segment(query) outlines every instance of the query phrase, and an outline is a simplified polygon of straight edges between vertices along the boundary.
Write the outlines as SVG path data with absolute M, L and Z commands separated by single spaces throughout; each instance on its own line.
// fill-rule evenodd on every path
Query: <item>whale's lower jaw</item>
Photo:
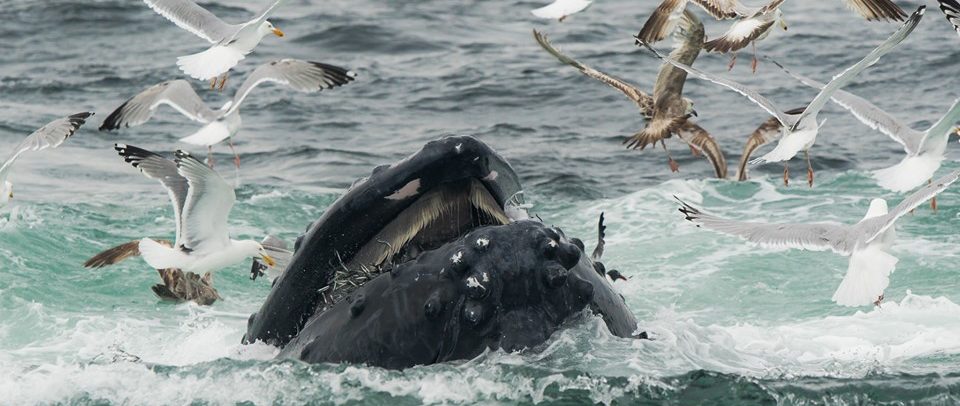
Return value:
M 629 337 L 637 325 L 621 298 L 576 245 L 572 243 L 558 230 L 534 221 L 520 221 L 506 225 L 482 227 L 375 278 L 308 322 L 297 336 L 286 345 L 279 356 L 311 362 L 339 362 L 362 363 L 388 368 L 402 368 L 451 360 L 473 358 L 487 349 L 520 350 L 542 344 L 570 318 L 589 308 L 604 316 L 612 332 Z

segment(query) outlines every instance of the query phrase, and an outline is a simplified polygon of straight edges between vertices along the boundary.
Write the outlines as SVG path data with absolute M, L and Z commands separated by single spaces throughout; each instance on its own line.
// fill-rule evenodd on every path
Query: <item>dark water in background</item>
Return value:
M 225 95 L 204 91 L 202 97 L 219 106 L 255 66 L 269 60 L 291 57 L 347 66 L 359 74 L 356 83 L 321 94 L 301 94 L 274 86 L 258 88 L 242 106 L 244 128 L 236 139 L 243 161 L 232 223 L 234 237 L 257 237 L 268 231 L 291 239 L 357 178 L 417 150 L 426 141 L 448 134 L 472 134 L 498 149 L 516 168 L 539 215 L 581 236 L 592 236 L 595 216 L 604 210 L 612 220 L 608 257 L 633 278 L 619 287 L 658 342 L 630 342 L 611 337 L 589 316 L 530 354 L 487 354 L 476 360 L 395 372 L 356 366 L 317 366 L 270 362 L 271 349 L 238 346 L 247 315 L 261 304 L 269 286 L 245 280 L 245 265 L 218 273 L 218 287 L 226 299 L 211 308 L 159 304 L 148 292 L 156 277 L 135 260 L 113 270 L 90 272 L 78 265 L 93 252 L 129 239 L 172 232 L 164 192 L 116 157 L 111 144 L 121 142 L 161 151 L 184 147 L 175 141 L 197 128 L 168 108 L 146 125 L 114 134 L 94 131 L 112 109 L 147 86 L 179 76 L 175 57 L 201 51 L 205 44 L 135 1 L 5 0 L 0 7 L 0 152 L 11 148 L 33 129 L 56 117 L 89 109 L 99 115 L 61 149 L 23 156 L 15 170 L 17 199 L 0 237 L 0 291 L 0 376 L 0 398 L 17 403 L 202 403 L 455 402 L 791 403 L 955 402 L 958 393 L 956 360 L 960 349 L 960 295 L 956 294 L 957 192 L 946 192 L 939 216 L 921 213 L 900 226 L 899 264 L 883 310 L 838 308 L 828 301 L 846 266 L 844 257 L 790 252 L 759 253 L 735 240 L 692 230 L 675 217 L 671 194 L 691 195 L 731 217 L 760 212 L 777 221 L 856 221 L 874 196 L 900 200 L 872 184 L 868 171 L 897 163 L 901 147 L 831 105 L 820 117 L 828 121 L 811 153 L 818 172 L 817 188 L 781 187 L 777 165 L 752 169 L 756 181 L 743 184 L 703 180 L 713 169 L 677 143 L 669 144 L 682 165 L 680 174 L 671 174 L 661 151 L 625 151 L 619 141 L 643 127 L 635 107 L 618 92 L 583 76 L 544 53 L 532 39 L 531 28 L 543 29 L 558 47 L 593 66 L 651 89 L 660 63 L 634 47 L 632 38 L 656 3 L 650 0 L 602 0 L 563 23 L 535 21 L 528 12 L 542 3 L 529 1 L 286 1 L 271 20 L 288 34 L 284 39 L 268 38 L 234 72 Z M 960 40 L 931 1 L 926 18 L 910 39 L 847 87 L 921 129 L 935 121 L 960 93 Z M 790 31 L 774 33 L 759 49 L 800 73 L 823 81 L 858 60 L 896 28 L 893 24 L 866 23 L 834 1 L 789 1 L 783 8 Z M 733 167 L 746 136 L 765 118 L 764 112 L 736 94 L 692 80 L 685 94 L 696 101 L 700 124 L 716 135 Z M 804 104 L 814 95 L 765 63 L 751 76 L 747 52 L 731 75 L 754 86 L 787 109 Z M 243 21 L 262 2 L 221 0 L 202 4 L 228 21 Z M 728 57 L 702 54 L 696 65 L 713 72 L 724 72 Z M 233 177 L 228 147 L 217 146 L 218 170 Z M 701 14 L 711 35 L 727 28 Z M 911 12 L 920 2 L 898 2 Z M 953 151 L 945 168 L 957 168 Z M 126 352 L 143 362 L 123 361 Z

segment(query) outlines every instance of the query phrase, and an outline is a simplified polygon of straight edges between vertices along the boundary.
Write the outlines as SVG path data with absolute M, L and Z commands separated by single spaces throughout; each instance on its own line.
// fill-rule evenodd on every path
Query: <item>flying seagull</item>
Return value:
M 736 52 L 749 45 L 753 45 L 753 56 L 751 65 L 752 71 L 756 73 L 757 63 L 756 42 L 765 39 L 774 29 L 775 25 L 779 25 L 785 32 L 788 28 L 779 7 L 786 0 L 775 0 L 763 7 L 743 7 L 737 13 L 739 17 L 722 36 L 708 41 L 704 44 L 704 48 L 707 52 L 726 53 L 734 52 L 727 70 L 732 70 L 736 62 L 737 56 Z
M 260 43 L 265 36 L 272 34 L 282 38 L 285 34 L 266 18 L 283 0 L 274 0 L 254 16 L 251 20 L 241 24 L 229 24 L 191 0 L 143 0 L 149 7 L 181 28 L 182 28 L 214 45 L 201 53 L 178 57 L 177 64 L 184 73 L 199 80 L 212 80 L 211 88 L 217 87 L 218 79 L 221 90 L 226 82 L 229 70 L 235 66 Z
M 702 154 L 713 164 L 717 178 L 725 178 L 727 169 L 725 159 L 715 140 L 708 132 L 688 119 L 688 115 L 695 114 L 692 101 L 680 96 L 687 73 L 668 65 L 664 65 L 659 72 L 652 96 L 627 81 L 599 71 L 566 55 L 552 45 L 544 34 L 534 29 L 533 36 L 542 48 L 564 63 L 574 67 L 587 76 L 600 81 L 620 91 L 636 104 L 642 117 L 647 121 L 648 126 L 667 127 L 667 131 L 657 133 L 663 138 L 655 139 L 642 138 L 645 142 L 633 141 L 647 132 L 641 132 L 630 139 L 631 145 L 642 149 L 649 145 L 675 134 L 694 151 Z M 693 14 L 687 14 L 693 19 L 688 22 L 690 30 L 682 45 L 673 52 L 675 56 L 682 54 L 684 58 L 691 61 L 699 51 L 703 31 L 702 26 Z M 667 151 L 669 164 L 672 170 L 676 171 L 678 166 Z M 675 111 L 680 113 L 673 117 Z
M 873 175 L 878 184 L 885 189 L 900 193 L 912 190 L 931 180 L 945 158 L 945 153 L 950 135 L 958 130 L 953 125 L 960 120 L 960 99 L 957 99 L 945 115 L 925 131 L 917 131 L 865 99 L 839 89 L 832 96 L 833 101 L 847 110 L 862 123 L 888 136 L 903 146 L 906 156 L 897 164 L 891 167 L 875 171 Z M 824 84 L 790 71 L 775 61 L 768 59 L 796 79 L 808 86 L 818 89 L 824 88 Z M 930 201 L 935 209 L 935 198 Z
M 85 123 L 86 119 L 93 115 L 93 112 L 82 112 L 50 122 L 29 135 L 15 147 L 10 155 L 0 168 L 0 206 L 6 205 L 13 196 L 13 183 L 9 180 L 13 164 L 24 152 L 43 150 L 49 148 L 56 148 L 70 137 Z
M 124 160 L 140 170 L 146 177 L 158 180 L 167 190 L 174 207 L 176 237 L 173 247 L 166 246 L 150 238 L 142 238 L 138 245 L 139 254 L 154 269 L 177 268 L 184 272 L 199 274 L 216 271 L 251 257 L 258 258 L 272 267 L 276 262 L 268 255 L 263 245 L 255 240 L 230 240 L 227 228 L 228 215 L 236 199 L 234 189 L 220 175 L 184 151 L 176 151 L 175 160 L 169 160 L 157 154 L 137 147 L 120 144 L 116 144 L 115 149 Z
M 665 38 L 672 29 L 672 25 L 690 2 L 699 6 L 716 19 L 720 20 L 740 18 L 742 23 L 744 18 L 749 20 L 753 17 L 754 21 L 740 27 L 746 31 L 752 32 L 756 30 L 747 28 L 769 23 L 767 14 L 774 12 L 779 13 L 778 9 L 783 0 L 774 0 L 761 8 L 745 6 L 737 0 L 663 0 L 646 22 L 637 36 L 640 41 L 650 44 L 657 42 Z M 903 21 L 907 14 L 891 0 L 843 0 L 847 5 L 869 21 L 876 20 L 882 20 Z
M 873 303 L 879 305 L 883 298 L 883 292 L 889 283 L 889 274 L 893 272 L 898 259 L 887 252 L 895 239 L 894 223 L 901 217 L 941 192 L 960 177 L 960 171 L 956 171 L 917 191 L 905 199 L 891 211 L 887 211 L 887 203 L 882 199 L 873 199 L 864 218 L 854 225 L 821 223 L 799 224 L 771 224 L 730 220 L 707 214 L 682 201 L 680 210 L 688 220 L 708 229 L 739 237 L 764 247 L 790 248 L 818 251 L 830 250 L 838 254 L 850 257 L 847 273 L 831 300 L 844 306 L 863 306 Z
M 743 95 L 777 118 L 783 126 L 782 135 L 776 147 L 765 155 L 749 162 L 755 164 L 788 161 L 801 151 L 804 152 L 808 168 L 808 183 L 812 188 L 814 175 L 809 156 L 809 149 L 814 144 L 821 125 L 817 119 L 817 115 L 833 94 L 837 90 L 853 80 L 859 73 L 875 63 L 884 55 L 892 50 L 904 40 L 916 27 L 924 14 L 925 6 L 920 6 L 914 14 L 894 33 L 864 58 L 834 77 L 808 105 L 800 115 L 787 115 L 772 102 L 752 89 L 734 81 L 701 71 L 662 55 L 646 43 L 642 43 L 658 57 L 696 77 L 716 83 Z M 789 173 L 787 163 L 784 162 L 784 183 L 788 183 Z
M 960 35 L 960 3 L 956 0 L 938 0 L 940 8 L 945 15 L 948 21 L 952 24 L 959 35 Z
M 188 82 L 181 80 L 167 81 L 148 88 L 125 102 L 108 116 L 100 126 L 101 131 L 140 125 L 148 121 L 160 105 L 168 105 L 192 120 L 205 124 L 198 132 L 179 140 L 188 144 L 206 146 L 211 150 L 213 145 L 229 138 L 231 148 L 235 155 L 235 164 L 239 168 L 239 158 L 232 144 L 232 137 L 237 134 L 241 127 L 240 106 L 253 89 L 261 84 L 272 82 L 282 84 L 300 92 L 317 92 L 346 84 L 354 80 L 356 74 L 343 68 L 318 62 L 312 62 L 293 59 L 283 59 L 261 65 L 251 73 L 233 97 L 217 110 L 213 110 L 204 103 Z
M 556 19 L 561 22 L 569 16 L 585 9 L 592 4 L 592 0 L 557 0 L 546 6 L 532 10 L 531 13 L 538 18 L 547 19 Z

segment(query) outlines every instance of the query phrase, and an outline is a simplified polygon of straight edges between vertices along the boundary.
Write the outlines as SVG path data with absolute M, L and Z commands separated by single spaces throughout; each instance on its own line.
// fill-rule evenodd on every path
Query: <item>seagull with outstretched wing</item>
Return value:
M 219 86 L 221 90 L 226 82 L 229 71 L 235 66 L 261 42 L 263 38 L 271 34 L 281 37 L 285 34 L 266 19 L 283 0 L 273 0 L 250 20 L 240 24 L 228 24 L 209 11 L 198 5 L 192 0 L 143 0 L 149 7 L 181 28 L 209 42 L 212 46 L 205 51 L 195 54 L 178 57 L 177 64 L 184 73 L 191 77 L 201 80 L 212 80 L 211 88 Z
M 568 16 L 584 10 L 592 4 L 592 0 L 554 0 L 551 4 L 532 10 L 531 13 L 538 18 L 547 19 L 555 19 L 562 23 Z
M 960 177 L 960 171 L 955 171 L 918 190 L 888 212 L 886 200 L 873 199 L 864 218 L 854 225 L 821 223 L 793 224 L 773 224 L 732 220 L 704 213 L 698 209 L 682 201 L 680 210 L 688 220 L 704 228 L 739 237 L 764 247 L 790 248 L 818 251 L 830 250 L 838 254 L 850 257 L 847 273 L 831 299 L 842 306 L 862 306 L 882 302 L 884 289 L 889 285 L 889 276 L 895 269 L 898 259 L 887 252 L 895 239 L 894 225 L 898 219 L 941 192 Z
M 949 22 L 953 25 L 956 32 L 960 35 L 960 3 L 956 0 L 938 0 L 940 8 Z
M 75 133 L 94 112 L 82 112 L 63 118 L 55 120 L 34 131 L 16 146 L 13 151 L 0 168 L 0 206 L 6 205 L 13 196 L 13 183 L 9 180 L 13 165 L 22 154 L 29 151 L 36 151 L 58 147 Z
M 808 184 L 813 187 L 814 173 L 809 156 L 809 150 L 815 142 L 821 125 L 817 118 L 819 112 L 835 92 L 850 82 L 861 72 L 878 61 L 882 56 L 891 51 L 912 33 L 921 20 L 926 6 L 920 6 L 914 14 L 895 32 L 865 57 L 833 78 L 807 106 L 800 115 L 789 115 L 768 99 L 752 89 L 732 80 L 704 72 L 668 57 L 663 56 L 648 44 L 641 43 L 659 58 L 701 79 L 713 82 L 743 95 L 775 117 L 783 125 L 782 134 L 776 147 L 765 155 L 750 161 L 751 165 L 772 162 L 784 162 L 784 182 L 788 184 L 789 174 L 787 162 L 803 150 L 808 168 L 807 174 Z
M 151 119 L 159 106 L 167 104 L 191 120 L 204 124 L 202 128 L 195 133 L 179 140 L 189 144 L 208 147 L 208 152 L 212 150 L 212 146 L 228 138 L 235 157 L 235 165 L 239 167 L 239 156 L 232 145 L 232 138 L 240 131 L 242 122 L 239 112 L 240 106 L 254 88 L 262 84 L 277 83 L 301 92 L 316 92 L 341 86 L 353 81 L 356 74 L 344 68 L 323 63 L 290 59 L 283 59 L 263 64 L 252 72 L 233 97 L 217 110 L 211 109 L 197 94 L 187 81 L 181 80 L 168 81 L 150 87 L 128 100 L 111 113 L 100 126 L 100 131 L 105 131 L 141 125 Z M 208 155 L 208 161 L 212 166 L 212 158 Z
M 174 160 L 167 159 L 155 153 L 133 146 L 118 144 L 114 147 L 122 158 L 149 178 L 158 180 L 166 189 L 174 207 L 176 230 L 174 246 L 170 247 L 150 238 L 142 238 L 138 245 L 139 254 L 152 268 L 161 269 L 174 268 L 198 274 L 213 272 L 251 257 L 262 259 L 267 265 L 274 266 L 275 262 L 267 253 L 263 245 L 255 240 L 232 240 L 229 236 L 227 225 L 229 214 L 236 199 L 234 189 L 218 174 L 195 158 L 183 151 L 177 151 Z

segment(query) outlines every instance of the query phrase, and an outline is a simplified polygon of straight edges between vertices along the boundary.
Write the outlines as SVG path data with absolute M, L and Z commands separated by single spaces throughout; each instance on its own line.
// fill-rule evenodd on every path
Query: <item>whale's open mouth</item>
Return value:
M 245 341 L 263 340 L 281 346 L 294 336 L 309 317 L 331 306 L 362 285 L 395 266 L 412 260 L 480 227 L 509 224 L 521 212 L 514 206 L 522 204 L 519 180 L 510 165 L 488 146 L 470 137 L 450 137 L 428 143 L 422 150 L 395 164 L 376 168 L 369 177 L 356 183 L 315 222 L 297 242 L 293 259 L 275 284 L 259 313 L 251 317 Z

